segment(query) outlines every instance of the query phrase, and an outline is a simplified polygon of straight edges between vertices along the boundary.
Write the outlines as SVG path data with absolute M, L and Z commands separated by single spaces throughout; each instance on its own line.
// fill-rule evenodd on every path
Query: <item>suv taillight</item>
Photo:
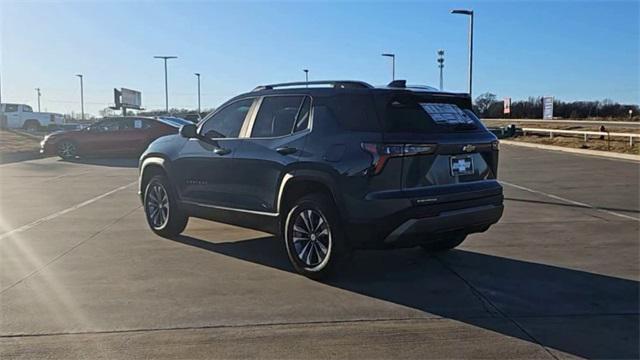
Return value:
M 437 145 L 433 144 L 392 144 L 370 143 L 362 143 L 361 145 L 362 149 L 372 155 L 372 165 L 367 174 L 372 175 L 376 175 L 380 173 L 389 159 L 393 157 L 413 156 L 416 155 L 431 154 L 435 152 Z

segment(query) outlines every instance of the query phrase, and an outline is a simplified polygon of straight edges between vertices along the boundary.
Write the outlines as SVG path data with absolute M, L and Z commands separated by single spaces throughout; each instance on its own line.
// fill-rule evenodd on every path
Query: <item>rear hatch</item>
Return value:
M 498 145 L 496 137 L 488 131 L 472 111 L 470 97 L 462 95 L 443 93 L 424 93 L 408 91 L 387 91 L 376 94 L 376 106 L 384 127 L 383 145 L 391 148 L 381 151 L 396 152 L 401 160 L 400 182 L 403 190 L 409 190 L 427 187 L 453 185 L 495 179 L 497 175 Z

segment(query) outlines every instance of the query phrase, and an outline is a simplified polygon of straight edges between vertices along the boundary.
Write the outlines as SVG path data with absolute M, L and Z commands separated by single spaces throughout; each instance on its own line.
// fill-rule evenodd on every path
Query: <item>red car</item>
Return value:
M 122 117 L 105 119 L 81 130 L 67 131 L 53 133 L 46 136 L 41 143 L 41 153 L 48 155 L 57 155 L 64 159 L 71 159 L 77 156 L 139 156 L 148 146 L 151 142 L 160 137 L 177 133 L 181 125 L 189 122 L 185 120 L 174 118 L 167 119 L 146 117 Z

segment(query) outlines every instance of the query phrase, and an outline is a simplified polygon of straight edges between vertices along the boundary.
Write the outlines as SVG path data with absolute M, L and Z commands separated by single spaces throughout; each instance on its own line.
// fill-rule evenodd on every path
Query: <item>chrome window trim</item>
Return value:
M 258 102 L 260 104 L 256 108 L 255 113 L 248 128 L 248 132 L 246 138 L 254 140 L 253 139 L 257 140 L 262 139 L 279 139 L 299 134 L 306 132 L 311 132 L 312 128 L 313 119 L 314 111 L 314 100 L 313 96 L 306 94 L 275 94 L 271 95 L 267 95 L 261 96 Z M 287 134 L 273 137 L 251 137 L 251 133 L 253 132 L 253 127 L 262 102 L 265 97 L 277 97 L 280 96 L 293 96 L 310 97 L 310 111 L 309 120 L 306 128 L 305 129 L 294 132 L 292 127 L 291 132 Z M 299 107 L 298 114 L 304 102 L 304 98 Z

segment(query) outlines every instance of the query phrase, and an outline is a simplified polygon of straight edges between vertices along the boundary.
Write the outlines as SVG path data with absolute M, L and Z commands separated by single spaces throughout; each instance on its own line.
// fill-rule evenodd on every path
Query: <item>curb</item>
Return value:
M 515 141 L 507 140 L 500 140 L 500 144 L 510 145 L 533 148 L 547 150 L 556 151 L 601 157 L 611 158 L 634 161 L 635 162 L 640 162 L 640 155 L 625 154 L 612 152 L 595 150 L 579 149 L 551 145 L 539 144 Z

